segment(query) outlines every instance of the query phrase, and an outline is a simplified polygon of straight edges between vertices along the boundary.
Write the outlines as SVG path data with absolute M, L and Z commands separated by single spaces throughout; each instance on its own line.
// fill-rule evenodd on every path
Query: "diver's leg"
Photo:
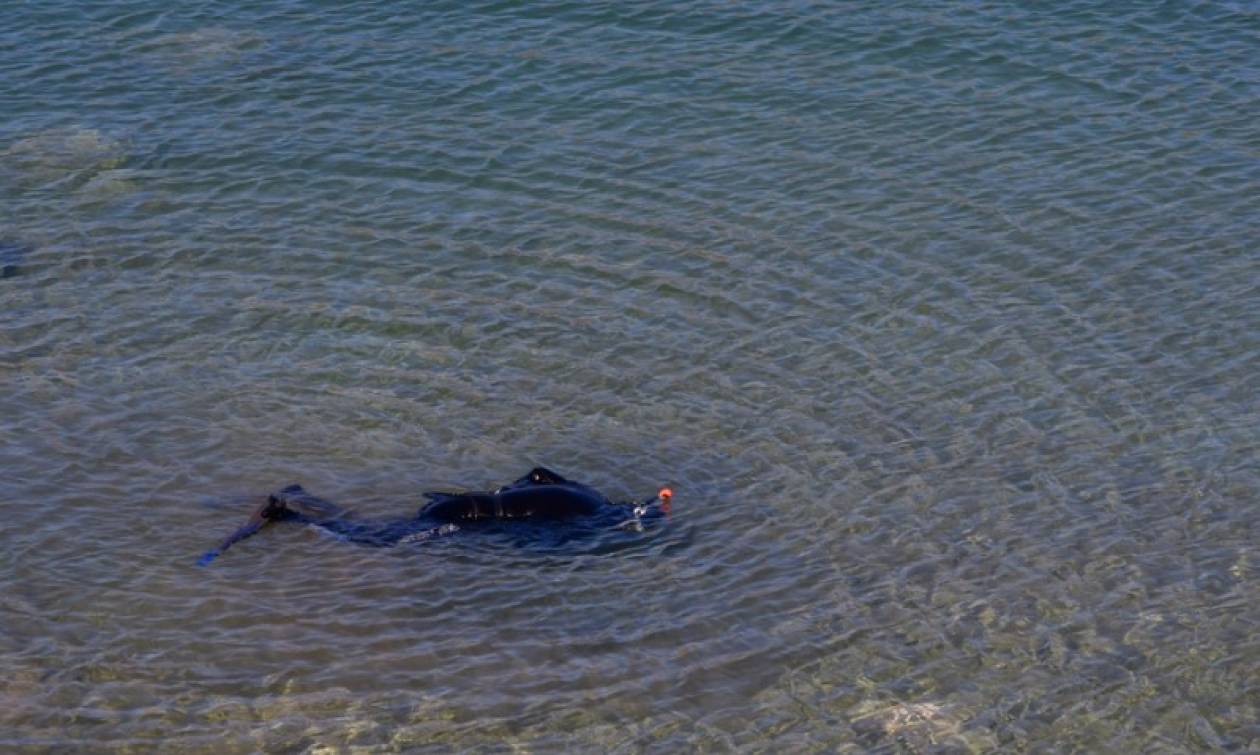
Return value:
M 229 548 L 233 544 L 254 534 L 270 523 L 283 518 L 287 518 L 288 512 L 281 499 L 275 495 L 271 495 L 261 501 L 259 505 L 243 525 L 233 532 L 216 547 L 203 554 L 197 561 L 198 565 L 203 566 L 207 565 Z
M 349 513 L 335 504 L 307 493 L 300 485 L 295 484 L 286 487 L 263 500 L 245 523 L 230 535 L 215 548 L 208 551 L 199 558 L 197 564 L 206 566 L 233 544 L 253 535 L 272 522 L 284 520 L 295 520 L 309 523 L 320 524 L 346 518 Z
M 303 521 L 314 523 L 349 517 L 349 512 L 336 504 L 308 493 L 299 485 L 295 484 L 286 487 L 271 497 L 285 513 Z M 278 509 L 277 514 L 284 516 Z

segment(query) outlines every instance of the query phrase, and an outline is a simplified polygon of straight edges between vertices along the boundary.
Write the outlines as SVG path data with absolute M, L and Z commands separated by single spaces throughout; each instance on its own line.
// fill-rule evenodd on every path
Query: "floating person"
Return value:
M 254 534 L 272 522 L 291 521 L 318 526 L 348 541 L 370 546 L 385 547 L 420 541 L 466 529 L 483 528 L 517 521 L 561 526 L 565 523 L 579 523 L 586 529 L 625 527 L 641 529 L 644 523 L 669 514 L 672 495 L 670 488 L 663 488 L 653 497 L 641 503 L 615 503 L 591 487 L 564 478 L 548 469 L 537 467 L 521 478 L 496 490 L 451 493 L 429 492 L 424 495 L 430 500 L 415 517 L 382 521 L 360 520 L 342 507 L 308 493 L 299 485 L 291 485 L 270 496 L 257 508 L 246 522 L 217 546 L 199 557 L 198 564 L 203 566 L 210 563 L 232 545 Z

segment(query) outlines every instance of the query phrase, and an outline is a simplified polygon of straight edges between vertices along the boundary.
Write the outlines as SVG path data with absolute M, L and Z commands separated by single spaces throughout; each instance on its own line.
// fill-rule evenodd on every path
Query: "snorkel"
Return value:
M 672 510 L 671 504 L 672 492 L 670 488 L 666 487 L 660 489 L 655 497 L 634 506 L 633 513 L 637 521 L 654 507 L 659 507 L 660 511 L 668 516 Z

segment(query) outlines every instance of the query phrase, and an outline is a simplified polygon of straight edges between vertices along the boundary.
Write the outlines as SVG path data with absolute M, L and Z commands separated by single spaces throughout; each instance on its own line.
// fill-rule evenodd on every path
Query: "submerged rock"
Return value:
M 142 52 L 153 55 L 175 69 L 186 69 L 235 60 L 242 55 L 263 45 L 264 39 L 261 34 L 248 30 L 236 30 L 223 27 L 206 27 L 200 29 L 164 34 L 143 45 Z
M 894 742 L 904 748 L 916 752 L 945 747 L 960 747 L 964 750 L 973 750 L 967 745 L 969 738 L 964 731 L 963 722 L 944 705 L 931 702 L 891 704 L 871 701 L 860 706 L 853 719 L 853 728 L 861 740 L 870 746 Z
M 52 184 L 65 180 L 80 182 L 90 181 L 94 175 L 120 167 L 126 157 L 120 142 L 105 135 L 99 130 L 77 126 L 70 126 L 46 130 L 19 140 L 0 152 L 0 175 L 10 175 L 14 186 L 27 188 Z
M 151 172 L 123 168 L 106 170 L 94 175 L 76 190 L 76 195 L 82 200 L 89 201 L 106 201 L 114 198 L 131 194 L 139 190 L 139 180 L 149 176 Z

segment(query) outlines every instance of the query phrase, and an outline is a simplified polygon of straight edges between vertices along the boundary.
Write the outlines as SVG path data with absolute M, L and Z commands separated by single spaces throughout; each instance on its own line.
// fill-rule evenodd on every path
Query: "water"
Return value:
M 1254 523 L 1260 396 L 1260 17 L 1250 3 L 760 3 L 271 3 L 215 2 L 193 12 L 145 2 L 123 9 L 58 0 L 0 8 L 0 519 L 0 746 L 7 750 L 267 751 L 513 749 L 533 751 L 1203 750 L 1260 748 L 1260 563 Z M 617 547 L 518 548 L 500 540 L 452 537 L 389 551 L 359 548 L 308 529 L 272 527 L 200 570 L 193 560 L 242 521 L 254 497 L 292 482 L 374 517 L 412 512 L 424 489 L 495 486 L 541 463 L 623 499 L 675 489 L 670 525 Z

